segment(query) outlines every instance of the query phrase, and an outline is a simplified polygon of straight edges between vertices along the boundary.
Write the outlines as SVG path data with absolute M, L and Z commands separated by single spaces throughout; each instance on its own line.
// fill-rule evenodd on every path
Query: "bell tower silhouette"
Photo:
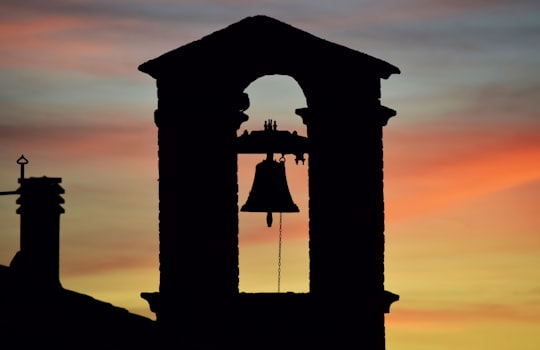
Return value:
M 267 16 L 252 16 L 141 64 L 138 69 L 156 80 L 158 102 L 154 117 L 158 132 L 160 278 L 159 293 L 141 293 L 156 314 L 164 343 L 194 348 L 268 349 L 272 348 L 301 349 L 328 347 L 335 349 L 356 348 L 385 349 L 384 315 L 399 296 L 384 290 L 384 217 L 382 128 L 396 112 L 380 104 L 380 81 L 400 72 L 398 68 L 377 58 L 325 40 Z M 258 77 L 273 74 L 289 75 L 297 81 L 306 98 L 307 108 L 296 109 L 296 113 L 306 126 L 308 143 L 309 227 L 309 293 L 239 293 L 238 205 L 238 128 L 248 117 L 244 112 L 249 106 L 249 97 L 243 91 Z

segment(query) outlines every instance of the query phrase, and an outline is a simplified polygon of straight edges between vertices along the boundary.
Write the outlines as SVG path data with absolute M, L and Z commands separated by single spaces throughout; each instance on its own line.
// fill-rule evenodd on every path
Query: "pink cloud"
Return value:
M 2 66 L 10 67 L 39 62 L 54 63 L 55 65 L 72 64 L 77 61 L 83 61 L 90 57 L 102 54 L 110 49 L 109 45 L 104 42 L 85 40 L 77 37 L 77 33 L 90 29 L 94 24 L 86 20 L 60 15 L 51 15 L 42 17 L 32 16 L 24 19 L 8 20 L 0 22 L 0 43 L 4 48 L 9 47 L 7 54 L 3 57 Z
M 159 40 L 148 40 L 148 33 L 143 30 L 149 27 L 148 23 L 140 22 L 136 19 L 125 17 L 112 19 L 95 16 L 84 16 L 79 13 L 52 13 L 26 12 L 0 22 L 0 44 L 3 48 L 3 58 L 0 64 L 1 68 L 12 69 L 33 68 L 37 67 L 65 71 L 69 70 L 82 71 L 110 76 L 126 75 L 130 76 L 137 75 L 137 66 L 153 56 L 147 52 L 156 52 L 155 56 L 162 53 Z M 159 37 L 164 33 L 155 33 L 155 37 Z

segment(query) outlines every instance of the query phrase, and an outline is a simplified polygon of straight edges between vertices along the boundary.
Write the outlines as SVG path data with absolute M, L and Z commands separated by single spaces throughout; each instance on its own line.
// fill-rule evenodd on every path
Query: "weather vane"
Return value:
M 16 163 L 20 165 L 20 179 L 24 179 L 24 166 L 30 162 L 23 156 L 25 155 L 21 155 L 18 159 Z
M 21 155 L 17 160 L 17 164 L 21 165 L 20 166 L 20 180 L 24 179 L 24 169 L 25 165 L 29 163 L 28 159 L 25 158 L 24 155 Z M 20 193 L 16 190 L 14 191 L 4 191 L 0 192 L 0 195 L 9 195 L 18 194 Z

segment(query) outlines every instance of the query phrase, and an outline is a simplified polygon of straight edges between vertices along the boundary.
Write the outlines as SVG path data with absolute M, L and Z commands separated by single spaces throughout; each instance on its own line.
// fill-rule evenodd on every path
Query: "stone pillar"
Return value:
M 248 119 L 242 112 L 247 106 L 247 96 L 222 89 L 215 88 L 216 84 L 198 82 L 192 85 L 180 79 L 166 81 L 158 80 L 158 108 L 155 113 L 155 121 L 158 128 L 159 186 L 160 304 L 157 314 L 157 321 L 170 337 L 178 337 L 172 344 L 189 344 L 219 340 L 220 323 L 227 322 L 227 309 L 238 293 L 239 272 L 238 261 L 238 187 L 237 171 L 236 133 L 241 123 Z
M 60 215 L 66 211 L 59 205 L 65 201 L 61 196 L 64 192 L 63 188 L 59 185 L 61 178 L 37 177 L 19 179 L 20 185 L 18 192 L 20 196 L 15 202 L 21 206 L 16 210 L 20 217 L 20 250 L 11 262 L 11 266 L 22 282 L 37 284 L 44 289 L 61 287 L 59 276 L 59 235 Z
M 322 342 L 334 342 L 336 348 L 359 348 L 371 343 L 371 349 L 384 349 L 384 314 L 382 303 L 384 288 L 384 219 L 382 127 L 384 123 L 380 118 L 379 88 L 377 79 L 366 79 L 363 86 L 356 82 L 335 81 L 317 85 L 317 91 L 310 86 L 305 89 L 308 108 L 297 110 L 306 125 L 310 148 L 308 167 L 309 185 L 309 215 L 310 291 L 313 303 L 315 336 Z M 331 87 L 333 91 L 323 91 L 327 87 Z

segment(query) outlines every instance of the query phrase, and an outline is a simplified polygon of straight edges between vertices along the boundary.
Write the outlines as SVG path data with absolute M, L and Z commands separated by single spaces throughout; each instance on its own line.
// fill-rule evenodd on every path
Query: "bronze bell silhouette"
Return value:
M 284 157 L 278 162 L 272 159 L 272 155 L 270 152 L 266 159 L 257 164 L 253 184 L 246 203 L 241 207 L 241 211 L 246 212 L 267 212 L 267 226 L 271 227 L 273 219 L 271 214 L 274 212 L 282 213 L 287 212 L 299 212 L 298 206 L 294 203 L 290 194 L 285 174 Z

